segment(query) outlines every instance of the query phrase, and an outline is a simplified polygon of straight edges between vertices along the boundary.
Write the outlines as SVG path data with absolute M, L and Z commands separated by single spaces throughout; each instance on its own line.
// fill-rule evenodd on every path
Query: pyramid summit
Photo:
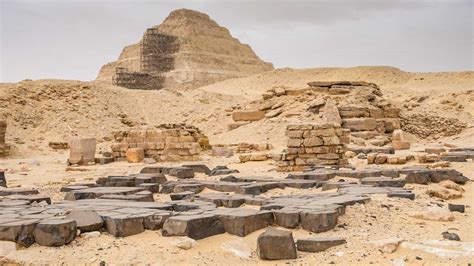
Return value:
M 97 80 L 108 81 L 120 86 L 139 89 L 158 89 L 164 87 L 175 87 L 179 86 L 196 87 L 213 83 L 227 79 L 241 77 L 263 72 L 273 69 L 273 65 L 263 61 L 255 54 L 249 45 L 243 44 L 236 38 L 234 38 L 226 28 L 220 26 L 206 14 L 188 9 L 180 9 L 171 12 L 162 24 L 147 29 L 139 43 L 133 44 L 125 47 L 117 60 L 103 66 L 98 75 Z

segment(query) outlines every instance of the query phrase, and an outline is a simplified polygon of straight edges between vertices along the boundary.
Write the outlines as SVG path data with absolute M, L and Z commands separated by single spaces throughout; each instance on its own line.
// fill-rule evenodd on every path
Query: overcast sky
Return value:
M 250 45 L 263 60 L 271 62 L 277 67 L 307 68 L 312 67 L 344 67 L 366 65 L 390 65 L 409 71 L 452 71 L 473 70 L 474 36 L 473 24 L 474 0 L 417 1 L 377 0 L 306 0 L 302 1 L 280 0 L 225 1 L 221 0 L 185 1 L 132 1 L 78 0 L 74 1 L 10 0 L 0 0 L 0 82 L 15 82 L 24 79 L 56 78 L 63 79 L 94 80 L 102 64 L 115 60 L 124 46 L 139 41 L 145 29 L 161 23 L 171 10 L 182 8 L 194 9 L 208 14 L 222 26 L 227 27 L 233 36 Z

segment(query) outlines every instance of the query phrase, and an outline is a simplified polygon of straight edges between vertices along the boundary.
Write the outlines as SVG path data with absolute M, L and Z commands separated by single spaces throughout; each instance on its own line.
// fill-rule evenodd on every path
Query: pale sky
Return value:
M 413 0 L 409 1 L 385 0 L 251 0 L 233 0 L 156 1 L 130 0 L 113 1 L 97 0 L 54 1 L 32 0 L 0 0 L 0 82 L 15 82 L 25 79 L 41 79 L 46 78 L 88 80 L 94 80 L 102 64 L 116 60 L 123 47 L 139 41 L 145 29 L 161 23 L 173 9 L 188 8 L 206 13 L 220 25 L 228 28 L 233 36 L 250 45 L 260 58 L 273 63 L 275 67 L 307 68 L 312 67 L 345 67 L 367 65 L 389 65 L 408 71 L 430 72 L 437 71 L 460 71 L 473 70 L 474 38 L 474 0 Z

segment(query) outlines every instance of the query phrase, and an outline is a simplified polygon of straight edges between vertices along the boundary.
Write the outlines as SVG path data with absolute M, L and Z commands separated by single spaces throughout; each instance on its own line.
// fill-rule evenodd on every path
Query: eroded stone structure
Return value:
M 348 163 L 344 156 L 345 148 L 344 144 L 349 143 L 349 131 L 341 128 L 340 124 L 334 123 L 319 123 L 317 124 L 304 124 L 288 125 L 286 131 L 286 136 L 289 137 L 286 150 L 277 158 L 279 171 L 302 171 L 305 166 L 324 165 L 343 165 Z
M 7 125 L 6 121 L 2 120 L 0 120 L 0 158 L 8 156 L 10 148 L 9 147 L 6 143 L 5 139 L 6 133 Z
M 114 132 L 114 136 L 115 142 L 112 146 L 113 157 L 117 160 L 125 160 L 128 149 L 142 149 L 145 157 L 154 159 L 157 161 L 190 161 L 199 160 L 201 152 L 210 148 L 209 141 L 207 137 L 201 133 L 199 129 L 192 126 L 180 124 L 163 124 L 154 128 L 144 129 L 134 129 L 127 131 Z

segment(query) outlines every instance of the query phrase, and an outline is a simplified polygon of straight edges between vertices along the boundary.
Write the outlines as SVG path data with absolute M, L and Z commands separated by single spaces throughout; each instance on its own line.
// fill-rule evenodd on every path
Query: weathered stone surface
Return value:
M 302 228 L 309 231 L 317 233 L 326 231 L 330 230 L 336 226 L 339 215 L 337 211 L 332 211 L 328 210 L 326 211 L 302 211 L 300 214 L 300 220 Z
M 170 196 L 171 200 L 175 201 L 178 200 L 182 200 L 189 197 L 193 195 L 195 195 L 195 193 L 190 191 L 185 191 L 183 192 L 175 193 L 171 193 Z
M 69 144 L 70 148 L 70 153 L 68 161 L 69 164 L 87 165 L 87 164 L 95 162 L 96 140 L 95 138 L 75 138 L 70 140 Z
M 350 118 L 346 119 L 342 119 L 342 127 L 350 129 L 354 131 L 371 131 L 376 129 L 377 125 L 376 120 L 372 118 Z
M 68 214 L 66 215 L 66 219 L 73 220 L 76 222 L 77 226 L 78 229 L 82 232 L 98 231 L 102 228 L 104 224 L 103 220 L 95 211 L 91 210 L 73 210 Z
M 413 200 L 415 199 L 415 194 L 413 193 L 398 192 L 395 192 L 387 194 L 388 197 L 395 197 L 408 199 Z
M 368 177 L 361 179 L 361 184 L 365 185 L 369 185 L 383 187 L 403 187 L 405 184 L 405 180 L 400 179 L 396 179 L 385 177 Z
M 177 216 L 171 217 L 167 219 L 163 226 L 162 232 L 163 236 L 187 236 L 191 238 L 196 240 L 201 239 L 218 234 L 224 233 L 225 231 L 223 224 L 216 215 L 192 215 L 186 216 Z
M 453 204 L 449 203 L 448 205 L 448 209 L 452 212 L 457 212 L 464 213 L 465 211 L 465 205 L 459 204 Z
M 270 227 L 263 233 L 257 238 L 257 252 L 261 260 L 268 260 L 297 259 L 297 253 L 296 248 L 293 237 L 291 232 L 287 231 L 280 230 Z
M 331 122 L 339 124 L 342 124 L 342 120 L 337 107 L 335 101 L 330 98 L 328 100 L 327 98 L 325 105 L 323 109 L 323 118 L 324 118 L 326 122 Z
M 324 251 L 332 247 L 345 244 L 346 242 L 347 241 L 343 238 L 339 237 L 309 237 L 311 238 L 302 239 L 298 239 L 296 244 L 297 246 L 298 251 L 309 252 L 319 252 Z
M 408 172 L 406 177 L 405 178 L 406 183 L 426 184 L 428 184 L 431 180 L 430 172 L 427 170 L 415 170 Z
M 299 226 L 300 222 L 300 210 L 288 208 L 284 208 L 277 210 L 273 210 L 274 219 L 274 223 L 280 226 L 287 228 L 296 228 Z
M 0 187 L 7 187 L 6 179 L 5 176 L 4 171 L 0 171 Z
M 162 211 L 158 211 L 151 213 L 144 216 L 144 219 L 143 224 L 145 228 L 145 229 L 152 230 L 158 230 L 162 228 L 166 220 L 170 217 L 171 217 L 171 213 L 170 212 Z
M 108 216 L 104 217 L 107 232 L 112 235 L 116 237 L 124 237 L 137 234 L 142 232 L 145 230 L 144 225 L 144 219 L 142 216 L 129 214 L 117 214 L 119 215 Z
M 61 246 L 70 243 L 76 237 L 77 231 L 77 226 L 75 220 L 44 220 L 37 224 L 33 232 L 34 237 L 36 242 L 40 245 L 45 246 Z
M 236 111 L 232 113 L 232 119 L 235 121 L 255 121 L 263 119 L 265 116 L 265 112 L 261 111 Z
M 407 141 L 400 141 L 392 140 L 392 145 L 395 151 L 396 150 L 406 150 L 410 149 L 410 143 Z
M 98 198 L 104 195 L 128 195 L 136 193 L 144 190 L 144 188 L 138 187 L 94 187 L 96 188 L 91 188 L 78 190 L 74 190 L 66 193 L 65 198 L 67 200 L 92 199 Z
M 9 219 L 9 221 L 3 221 L 0 225 L 0 240 L 11 241 L 18 243 L 20 245 L 27 247 L 31 246 L 35 242 L 33 232 L 36 226 L 39 221 L 38 219 L 25 219 L 21 220 L 13 219 Z
M 194 178 L 194 171 L 192 168 L 184 167 L 174 167 L 170 169 L 169 174 L 169 175 L 174 176 L 180 179 L 183 179 Z
M 219 218 L 222 222 L 224 226 L 226 232 L 232 234 L 237 235 L 242 237 L 247 235 L 257 230 L 267 227 L 273 223 L 273 217 L 272 212 L 268 211 L 261 211 L 246 209 L 242 209 L 240 210 L 236 210 L 230 213 L 223 215 L 219 216 Z
M 207 175 L 210 175 L 211 171 L 208 166 L 207 166 L 203 164 L 186 164 L 181 166 L 193 169 L 193 171 L 199 173 L 203 173 Z

